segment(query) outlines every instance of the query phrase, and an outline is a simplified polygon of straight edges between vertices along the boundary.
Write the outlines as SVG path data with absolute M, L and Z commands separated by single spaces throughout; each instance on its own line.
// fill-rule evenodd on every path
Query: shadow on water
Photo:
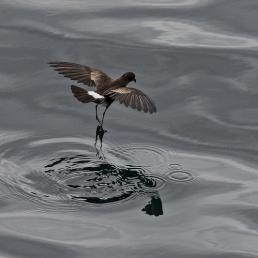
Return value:
M 83 154 L 79 154 L 71 156 L 61 157 L 51 160 L 51 162 L 45 166 L 45 173 L 59 181 L 61 180 L 65 187 L 69 189 L 69 195 L 71 199 L 83 201 L 94 205 L 117 204 L 123 201 L 141 196 L 147 197 L 149 200 L 147 204 L 142 209 L 143 212 L 147 214 L 156 216 L 163 215 L 162 202 L 158 190 L 158 184 L 155 179 L 148 175 L 147 174 L 142 167 L 137 167 L 129 165 L 122 167 L 117 166 L 106 161 L 102 149 L 102 143 L 104 135 L 107 131 L 103 127 L 98 125 L 96 129 L 96 140 L 94 145 L 96 149 L 96 155 L 101 162 L 92 162 L 92 159 Z

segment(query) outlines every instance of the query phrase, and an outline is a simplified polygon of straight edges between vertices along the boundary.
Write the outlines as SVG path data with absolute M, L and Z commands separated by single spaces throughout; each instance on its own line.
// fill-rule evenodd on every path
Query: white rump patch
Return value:
M 88 94 L 92 96 L 96 99 L 102 99 L 105 97 L 93 91 L 88 91 Z

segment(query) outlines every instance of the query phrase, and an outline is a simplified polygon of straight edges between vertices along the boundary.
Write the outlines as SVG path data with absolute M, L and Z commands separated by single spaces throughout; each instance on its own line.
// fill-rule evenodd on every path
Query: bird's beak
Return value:
M 136 80 L 135 77 L 133 81 L 136 83 Z

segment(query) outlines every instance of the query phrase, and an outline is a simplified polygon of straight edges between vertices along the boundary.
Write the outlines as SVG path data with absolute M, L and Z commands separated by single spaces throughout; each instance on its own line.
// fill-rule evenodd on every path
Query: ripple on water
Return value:
M 42 210 L 50 209 L 52 211 L 58 210 L 75 211 L 84 207 L 99 207 L 105 205 L 119 205 L 124 202 L 145 196 L 152 201 L 142 210 L 151 215 L 163 214 L 159 192 L 166 184 L 169 178 L 165 176 L 165 171 L 167 171 L 171 162 L 171 154 L 164 150 L 158 147 L 146 145 L 135 144 L 119 147 L 108 145 L 104 146 L 105 158 L 101 159 L 96 155 L 96 151 L 92 144 L 92 139 L 70 138 L 55 138 L 53 139 L 38 139 L 28 142 L 21 147 L 14 150 L 11 149 L 4 154 L 1 169 L 5 171 L 1 175 L 2 184 L 6 186 L 7 192 L 12 192 L 15 198 L 27 198 Z M 159 211 L 154 210 L 158 203 Z M 85 203 L 88 205 L 81 205 Z
M 69 243 L 73 242 L 77 243 L 86 239 L 91 240 L 96 239 L 111 238 L 115 239 L 120 237 L 120 233 L 112 227 L 102 224 L 82 220 L 79 218 L 73 219 L 67 218 L 53 217 L 48 214 L 47 216 L 37 215 L 37 216 L 18 214 L 14 216 L 1 216 L 0 228 L 2 232 L 12 233 L 26 235 L 30 237 L 36 238 L 51 239 L 56 241 L 69 242 Z
M 178 164 L 170 164 L 170 171 L 166 174 L 167 178 L 173 181 L 178 182 L 188 182 L 194 180 L 194 178 L 193 174 L 189 171 L 184 170 L 182 166 Z

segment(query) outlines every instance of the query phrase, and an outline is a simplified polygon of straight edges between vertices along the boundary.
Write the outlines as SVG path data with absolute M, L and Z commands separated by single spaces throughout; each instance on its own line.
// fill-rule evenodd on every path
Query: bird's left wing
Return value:
M 126 87 L 119 87 L 121 88 L 111 89 L 107 90 L 103 95 L 108 96 L 113 99 L 117 101 L 121 104 L 123 104 L 128 107 L 129 106 L 133 108 L 133 109 L 137 109 L 138 111 L 142 111 L 152 113 L 156 112 L 156 108 L 155 104 L 148 96 L 138 89 Z
M 74 63 L 64 62 L 49 62 L 49 65 L 54 68 L 54 70 L 63 75 L 66 77 L 70 78 L 71 80 L 75 80 L 80 83 L 82 83 L 88 86 L 95 86 L 96 88 L 101 90 L 105 85 L 109 84 L 112 80 L 110 77 L 100 70 L 87 66 Z

